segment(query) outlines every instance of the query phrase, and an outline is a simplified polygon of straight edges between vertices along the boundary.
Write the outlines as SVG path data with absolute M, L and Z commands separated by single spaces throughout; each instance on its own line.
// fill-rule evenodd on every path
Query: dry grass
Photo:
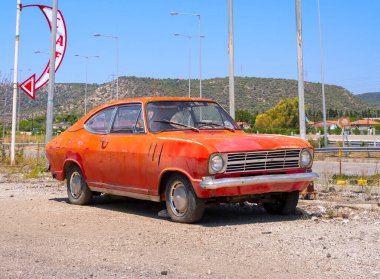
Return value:
M 44 143 L 45 141 L 45 135 L 33 135 L 19 134 L 20 133 L 16 134 L 16 143 Z M 10 143 L 11 141 L 11 135 L 7 136 L 3 139 L 3 143 Z
M 31 157 L 24 155 L 24 148 L 17 148 L 15 155 L 15 164 L 13 167 L 10 163 L 10 158 L 9 153 L 2 148 L 0 151 L 0 165 L 3 173 L 12 174 L 19 173 L 23 175 L 27 179 L 34 178 L 38 177 L 47 171 L 47 160 L 45 156 L 44 152 L 36 153 L 39 155 Z

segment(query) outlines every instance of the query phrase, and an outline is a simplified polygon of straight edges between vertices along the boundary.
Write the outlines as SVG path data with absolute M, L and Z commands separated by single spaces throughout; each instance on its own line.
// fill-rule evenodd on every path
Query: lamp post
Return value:
M 195 16 L 198 17 L 199 33 L 199 93 L 201 99 L 202 97 L 202 38 L 203 38 L 201 30 L 201 16 L 200 14 L 192 13 L 184 13 L 174 12 L 170 12 L 171 17 L 172 16 L 183 15 Z
M 84 101 L 85 101 L 84 115 L 88 114 L 87 113 L 87 92 L 88 74 L 88 60 L 91 58 L 98 58 L 101 56 L 85 56 L 77 54 L 73 55 L 76 57 L 80 57 L 85 59 L 85 97 Z
M 297 43 L 297 47 L 298 81 L 298 87 L 299 109 L 299 115 L 300 137 L 305 140 L 306 137 L 306 130 L 305 117 L 304 94 L 304 86 L 303 63 L 303 58 L 302 35 L 302 29 L 301 6 L 301 0 L 295 0 L 296 12 L 296 25 Z
M 235 106 L 234 75 L 234 43 L 233 22 L 233 0 L 228 0 L 228 43 L 229 65 L 229 104 L 230 114 L 235 120 Z
M 11 157 L 11 165 L 15 165 L 15 151 L 16 129 L 16 125 L 17 103 L 18 81 L 18 64 L 19 56 L 20 24 L 20 15 L 22 7 L 21 0 L 17 0 L 16 23 L 15 42 L 14 63 L 13 84 L 13 91 L 12 114 L 12 124 L 11 145 L 11 149 L 10 153 Z
M 50 52 L 49 72 L 48 93 L 47 101 L 46 120 L 46 135 L 45 142 L 46 144 L 52 139 L 53 135 L 53 131 L 54 109 L 54 100 L 55 80 L 56 46 L 57 22 L 58 0 L 53 0 L 52 13 L 51 33 Z
M 116 43 L 116 76 L 117 74 L 116 81 L 116 99 L 119 99 L 118 90 L 119 92 L 119 37 L 117 36 L 96 33 L 95 35 L 94 33 L 94 37 L 103 37 L 115 39 Z
M 324 138 L 324 145 L 326 148 L 328 143 L 327 138 L 327 128 L 326 109 L 325 91 L 324 80 L 324 59 L 322 43 L 322 33 L 320 15 L 320 0 L 318 0 L 318 25 L 320 41 L 320 54 L 321 74 L 322 94 L 323 115 Z
M 191 42 L 192 36 L 176 33 L 175 32 L 174 36 L 179 37 L 183 37 L 188 39 L 189 43 L 188 66 L 188 76 L 189 74 L 188 81 L 188 97 L 192 96 L 191 95 Z

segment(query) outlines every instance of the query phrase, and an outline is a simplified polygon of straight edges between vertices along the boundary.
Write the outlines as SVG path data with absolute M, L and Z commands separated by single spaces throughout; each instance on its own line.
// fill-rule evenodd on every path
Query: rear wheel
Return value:
M 182 175 L 176 174 L 171 176 L 166 185 L 165 191 L 166 205 L 168 213 L 172 220 L 176 222 L 187 223 L 193 223 L 199 221 L 203 216 L 205 205 L 203 200 L 198 198 L 195 194 L 191 184 L 189 180 Z
M 87 184 L 79 167 L 75 166 L 71 168 L 70 169 L 67 174 L 67 190 L 69 201 L 70 203 L 78 205 L 83 205 L 87 204 L 91 201 L 92 197 L 92 193 Z
M 273 214 L 291 215 L 295 213 L 298 202 L 299 196 L 299 191 L 291 191 L 293 192 L 288 192 L 282 193 L 281 197 L 275 202 L 273 203 L 263 203 L 263 206 L 268 213 Z

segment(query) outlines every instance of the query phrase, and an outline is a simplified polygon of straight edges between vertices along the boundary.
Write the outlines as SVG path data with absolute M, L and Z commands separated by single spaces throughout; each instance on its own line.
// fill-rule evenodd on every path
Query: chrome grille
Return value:
M 301 149 L 289 149 L 287 150 L 281 150 L 261 151 L 255 152 L 233 153 L 228 154 L 226 173 L 237 172 L 266 171 L 271 170 L 279 170 L 286 169 L 299 168 L 299 157 Z

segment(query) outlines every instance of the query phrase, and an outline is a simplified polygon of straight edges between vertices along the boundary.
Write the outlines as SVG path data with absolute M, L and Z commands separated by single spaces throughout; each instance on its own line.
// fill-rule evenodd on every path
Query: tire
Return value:
M 66 177 L 67 179 L 67 191 L 69 202 L 69 203 L 79 205 L 84 205 L 89 204 L 91 200 L 93 195 L 87 184 L 79 167 L 75 166 L 71 168 L 70 168 L 68 172 Z
M 272 214 L 291 215 L 295 214 L 296 208 L 298 203 L 299 195 L 299 191 L 291 191 L 293 192 L 288 192 L 282 193 L 281 197 L 277 202 L 273 203 L 264 203 L 263 206 L 268 213 Z
M 166 185 L 165 190 L 165 194 L 166 204 L 167 210 L 172 221 L 183 223 L 194 223 L 200 220 L 203 216 L 205 208 L 204 200 L 197 198 L 193 189 L 192 185 L 188 179 L 182 175 L 178 174 L 173 174 L 169 179 Z

